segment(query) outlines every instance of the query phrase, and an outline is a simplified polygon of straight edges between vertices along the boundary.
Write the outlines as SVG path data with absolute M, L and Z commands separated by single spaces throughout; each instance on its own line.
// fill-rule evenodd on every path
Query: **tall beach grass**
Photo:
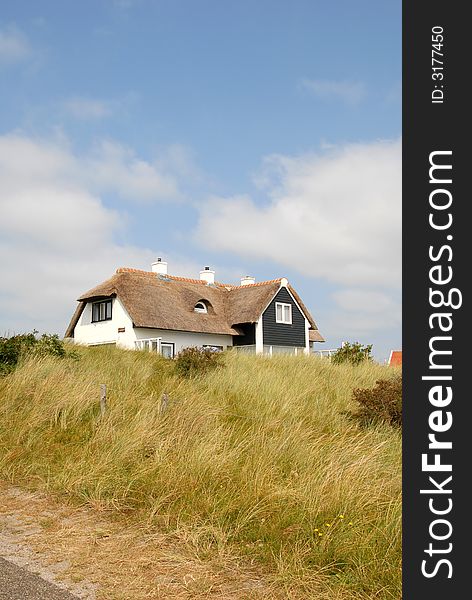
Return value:
M 374 386 L 376 380 L 391 374 L 385 367 L 368 363 L 358 366 L 331 364 L 328 360 L 304 356 L 257 357 L 226 353 L 223 367 L 201 377 L 186 379 L 176 376 L 172 362 L 150 354 L 105 348 L 78 348 L 79 360 L 46 358 L 25 360 L 13 373 L 0 379 L 0 476 L 13 482 L 47 490 L 140 523 L 184 536 L 201 558 L 236 554 L 259 563 L 288 593 L 308 598 L 400 598 L 401 512 L 401 433 L 385 425 L 361 429 L 342 413 L 354 408 L 351 397 L 353 388 Z M 99 384 L 107 383 L 108 403 L 104 418 L 100 417 Z M 170 399 L 164 412 L 160 399 L 165 392 Z

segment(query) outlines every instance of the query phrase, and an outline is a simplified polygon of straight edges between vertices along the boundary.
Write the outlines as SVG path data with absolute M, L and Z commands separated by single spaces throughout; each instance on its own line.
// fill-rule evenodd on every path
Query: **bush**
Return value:
M 177 373 L 184 377 L 190 377 L 200 375 L 216 368 L 222 365 L 222 354 L 209 348 L 197 347 L 184 348 L 176 357 L 175 366 Z
M 372 348 L 372 344 L 368 345 L 364 347 L 358 342 L 351 343 L 345 342 L 342 347 L 338 349 L 331 359 L 334 364 L 348 363 L 355 364 L 359 364 L 366 360 L 371 361 L 372 359 L 371 352 Z
M 7 374 L 12 371 L 23 356 L 33 354 L 41 356 L 49 355 L 59 357 L 73 357 L 77 355 L 73 352 L 68 352 L 65 347 L 63 341 L 59 339 L 58 334 L 43 334 L 38 338 L 36 329 L 32 333 L 20 334 L 9 337 L 0 337 L 0 375 Z
M 353 392 L 353 399 L 359 404 L 359 408 L 357 412 L 350 413 L 351 417 L 356 420 L 363 426 L 378 422 L 385 422 L 393 426 L 398 427 L 402 427 L 402 376 L 398 375 L 390 379 L 382 379 L 377 381 L 374 388 L 366 389 L 355 389 Z
M 35 335 L 37 332 L 24 334 L 7 337 L 0 337 L 0 373 L 3 374 L 7 373 L 13 370 L 24 352 L 30 351 L 37 341 Z
M 54 356 L 61 358 L 68 356 L 71 356 L 75 353 L 67 351 L 62 340 L 60 340 L 57 334 L 50 335 L 44 334 L 37 341 L 36 345 L 34 347 L 34 353 L 43 356 L 47 355 Z

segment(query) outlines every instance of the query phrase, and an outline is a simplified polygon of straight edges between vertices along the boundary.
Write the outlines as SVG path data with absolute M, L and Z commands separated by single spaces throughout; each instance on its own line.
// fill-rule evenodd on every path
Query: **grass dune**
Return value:
M 399 432 L 385 425 L 361 430 L 342 413 L 353 408 L 351 396 L 354 387 L 372 387 L 377 379 L 390 375 L 386 368 L 375 364 L 335 366 L 326 360 L 303 356 L 257 357 L 226 353 L 223 367 L 196 379 L 180 379 L 174 372 L 172 362 L 149 354 L 103 348 L 78 349 L 79 360 L 38 358 L 25 361 L 10 375 L 0 380 L 0 476 L 12 482 L 63 495 L 76 502 L 121 515 L 124 519 L 184 537 L 200 558 L 235 556 L 263 565 L 289 597 L 355 599 L 400 598 L 401 522 L 401 440 Z M 99 383 L 108 384 L 108 407 L 104 418 L 100 418 Z M 161 411 L 161 398 L 164 391 L 170 397 L 166 411 Z

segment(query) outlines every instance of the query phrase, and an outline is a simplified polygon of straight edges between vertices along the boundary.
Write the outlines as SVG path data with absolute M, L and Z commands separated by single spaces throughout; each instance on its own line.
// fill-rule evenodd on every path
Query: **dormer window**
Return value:
M 112 319 L 112 300 L 105 300 L 107 301 L 96 302 L 92 304 L 92 322 L 97 322 L 104 321 Z
M 202 301 L 198 301 L 200 302 L 197 302 L 194 308 L 194 311 L 200 313 L 207 313 L 207 305 Z

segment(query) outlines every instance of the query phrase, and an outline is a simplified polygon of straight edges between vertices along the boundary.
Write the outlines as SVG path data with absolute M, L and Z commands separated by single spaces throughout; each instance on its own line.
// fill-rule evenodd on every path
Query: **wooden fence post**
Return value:
M 161 398 L 160 413 L 162 414 L 167 410 L 169 399 L 169 397 L 167 393 L 164 393 Z
M 106 384 L 100 384 L 100 412 L 102 417 L 104 416 L 106 409 L 107 392 L 107 388 Z

